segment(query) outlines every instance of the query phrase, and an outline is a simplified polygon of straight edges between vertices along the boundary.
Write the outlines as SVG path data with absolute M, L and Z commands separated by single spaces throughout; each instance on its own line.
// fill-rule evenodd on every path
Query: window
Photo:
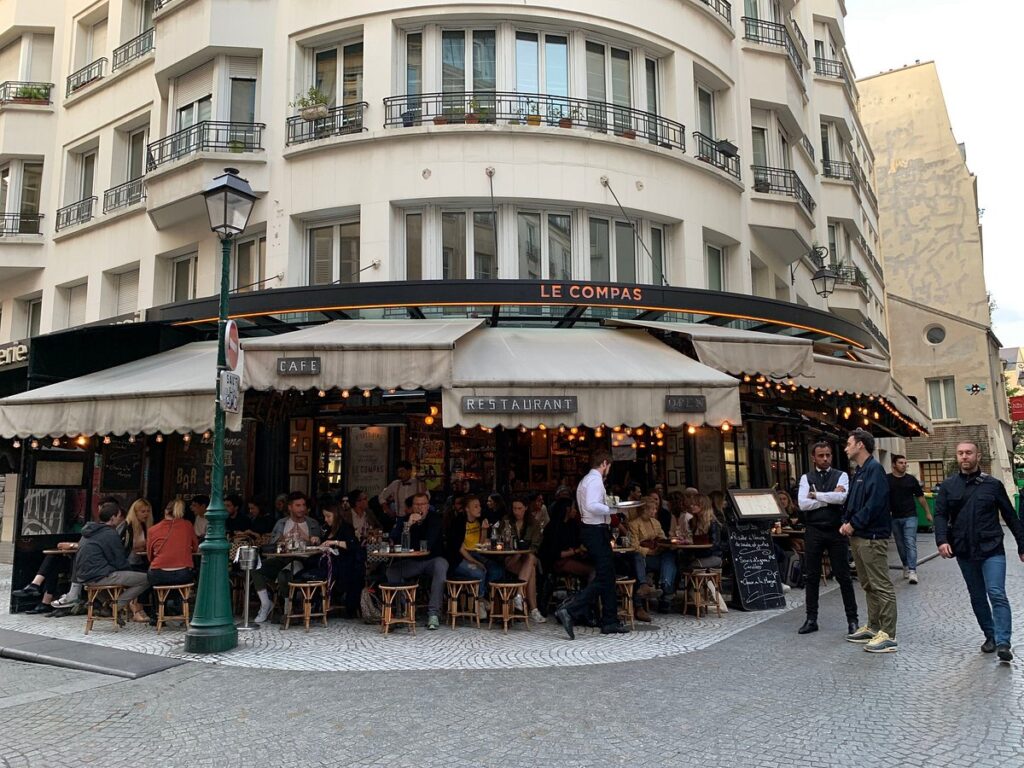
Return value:
M 423 50 L 422 33 L 409 33 L 406 38 L 406 93 L 410 95 L 422 95 L 423 83 Z
M 752 146 L 753 164 L 757 166 L 768 166 L 767 132 L 765 128 L 755 126 L 752 129 Z
M 177 114 L 177 130 L 182 130 L 201 122 L 210 120 L 212 113 L 212 96 L 205 96 L 205 97 L 179 108 Z
M 26 163 L 22 167 L 20 214 L 25 218 L 20 219 L 19 232 L 23 234 L 39 234 L 39 221 L 38 217 L 40 203 L 43 163 Z
M 945 480 L 945 473 L 942 461 L 920 461 L 921 484 L 926 493 Z
M 715 134 L 714 93 L 710 90 L 698 84 L 697 89 L 697 113 L 698 131 L 710 139 L 715 139 Z
M 932 325 L 927 328 L 925 334 L 927 340 L 930 344 L 937 345 L 943 342 L 946 337 L 946 330 L 940 325 Z
M 144 175 L 145 169 L 144 165 L 146 150 L 146 129 L 142 128 L 129 134 L 128 139 L 128 153 L 127 160 L 126 179 L 130 181 L 139 178 Z
M 705 244 L 705 267 L 707 279 L 707 289 L 715 291 L 725 291 L 724 265 L 724 256 L 723 249 L 715 245 Z
M 565 214 L 530 212 L 520 212 L 516 215 L 519 263 L 519 279 L 530 279 L 569 280 L 572 276 L 572 256 L 571 215 Z
M 651 232 L 652 283 L 659 285 L 668 285 L 665 276 L 664 245 L 664 233 L 662 229 L 658 227 L 652 227 Z
M 97 154 L 96 151 L 91 151 L 82 154 L 79 159 L 79 178 L 78 195 L 77 200 L 85 200 L 93 196 L 93 192 Z
M 31 337 L 39 336 L 41 326 L 42 308 L 42 300 L 39 298 L 25 302 L 26 320 L 26 336 Z
M 544 34 L 533 32 L 517 32 L 515 45 L 516 79 L 515 89 L 519 93 L 530 94 L 539 93 L 557 96 L 568 96 L 568 38 L 564 35 Z
M 725 465 L 727 487 L 747 488 L 750 484 L 747 460 L 747 439 L 744 427 L 739 427 L 726 434 L 723 439 L 723 457 Z
M 66 308 L 65 321 L 65 327 L 74 327 L 84 323 L 85 319 L 87 292 L 87 284 L 84 283 L 63 289 Z
M 230 105 L 229 121 L 250 124 L 255 122 L 256 90 L 256 80 L 247 78 L 231 78 Z
M 497 82 L 496 69 L 496 36 L 494 30 L 444 30 L 442 34 L 441 60 L 442 68 L 442 91 L 446 93 L 460 93 L 468 91 L 495 91 Z
M 235 262 L 234 287 L 237 292 L 260 291 L 265 278 L 266 254 L 266 236 L 256 238 L 239 242 L 235 246 Z
M 836 264 L 843 259 L 842 258 L 838 246 L 839 241 L 837 237 L 837 229 L 838 225 L 834 224 L 828 224 L 827 228 L 828 234 L 828 246 L 831 256 L 830 260 L 832 264 Z
M 779 131 L 779 143 L 781 167 L 787 170 L 791 170 L 790 146 L 786 136 L 783 132 Z
M 927 383 L 930 409 L 930 415 L 933 420 L 958 419 L 956 399 L 955 380 L 953 376 L 936 379 L 928 379 Z
M 138 308 L 139 269 L 124 272 L 113 276 L 115 295 L 115 302 L 114 313 L 116 317 L 135 313 Z
M 363 91 L 363 42 L 353 42 L 336 46 L 316 52 L 314 59 L 314 86 L 322 93 L 328 97 L 329 103 L 332 107 L 340 103 L 347 105 L 362 101 Z M 337 91 L 340 82 L 342 92 Z
M 405 217 L 406 249 L 406 280 L 423 280 L 423 250 L 422 246 L 423 228 L 423 213 L 408 213 Z
M 153 19 L 155 0 L 141 0 L 140 6 L 140 22 L 138 32 L 141 33 L 153 27 Z
M 9 196 L 10 180 L 10 168 L 6 166 L 0 169 L 0 214 L 6 214 Z
M 494 213 L 489 211 L 443 211 L 441 215 L 442 250 L 442 279 L 461 280 L 471 276 L 475 279 L 497 279 L 497 251 L 496 224 Z M 468 255 L 472 253 L 472 262 L 468 261 Z
M 308 230 L 309 255 L 309 285 L 321 285 L 337 283 L 358 283 L 360 272 L 360 227 L 359 220 L 313 227 Z
M 196 276 L 198 257 L 198 253 L 194 253 L 175 259 L 172 264 L 171 302 L 179 302 L 196 298 Z
M 607 282 L 611 280 L 610 270 L 610 253 L 609 224 L 608 220 L 591 218 L 590 223 L 590 280 Z
M 828 164 L 831 160 L 832 157 L 830 135 L 830 125 L 826 122 L 822 122 L 820 127 L 821 139 L 821 151 L 823 163 Z

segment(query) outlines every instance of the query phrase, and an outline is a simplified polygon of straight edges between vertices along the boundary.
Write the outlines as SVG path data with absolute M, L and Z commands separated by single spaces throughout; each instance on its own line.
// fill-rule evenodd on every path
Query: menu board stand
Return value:
M 759 490 L 735 490 L 729 492 L 731 502 L 730 511 L 729 544 L 733 565 L 734 576 L 733 603 L 744 610 L 766 610 L 786 608 L 780 572 L 771 535 L 771 526 L 782 515 L 773 491 L 769 489 Z

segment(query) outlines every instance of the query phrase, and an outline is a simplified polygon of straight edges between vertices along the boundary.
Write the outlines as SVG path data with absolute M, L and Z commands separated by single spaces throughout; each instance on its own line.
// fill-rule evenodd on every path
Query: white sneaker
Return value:
M 908 580 L 910 584 L 918 584 L 918 577 L 915 571 L 908 571 Z
M 514 597 L 513 604 L 515 611 L 522 613 L 524 610 L 524 602 L 522 596 L 517 593 Z
M 536 623 L 546 623 L 546 618 L 540 613 L 539 609 L 535 608 L 530 611 L 530 620 Z
M 788 583 L 782 582 L 782 587 L 783 593 L 787 593 L 791 591 L 791 587 Z
M 272 603 L 261 604 L 261 607 L 257 615 L 254 620 L 254 623 L 259 624 L 267 622 L 270 616 L 272 609 Z
M 81 601 L 78 599 L 71 598 L 66 594 L 55 600 L 50 604 L 54 609 L 71 608 L 77 606 Z

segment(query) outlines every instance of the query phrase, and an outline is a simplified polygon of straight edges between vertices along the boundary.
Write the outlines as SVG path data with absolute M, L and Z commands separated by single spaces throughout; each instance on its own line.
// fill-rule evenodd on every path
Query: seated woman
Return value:
M 531 520 L 542 530 L 550 523 L 550 517 L 548 509 L 545 503 L 544 495 L 539 492 L 532 495 L 529 510 Z
M 493 493 L 487 498 L 484 516 L 488 522 L 492 526 L 508 515 L 508 509 L 504 497 L 497 493 Z
M 141 498 L 131 504 L 128 511 L 122 536 L 129 564 L 130 570 L 144 571 L 148 569 L 147 554 L 147 539 L 148 531 L 153 521 L 152 507 L 148 500 Z
M 541 543 L 542 533 L 540 525 L 533 520 L 529 514 L 529 507 L 532 500 L 528 497 L 518 497 L 512 502 L 511 513 L 502 521 L 503 526 L 510 526 L 512 536 L 515 540 L 517 549 L 526 548 L 528 552 L 507 557 L 504 564 L 505 569 L 526 583 L 526 599 L 531 619 L 539 624 L 547 621 L 538 610 L 537 599 L 537 578 L 539 561 L 537 555 Z M 517 609 L 522 607 L 517 604 Z
M 674 593 L 677 570 L 675 552 L 665 547 L 668 539 L 657 518 L 660 502 L 658 496 L 653 495 L 642 498 L 644 506 L 640 508 L 640 514 L 629 523 L 630 535 L 637 549 L 634 559 L 638 587 L 634 594 L 636 605 L 634 612 L 636 618 L 641 621 L 650 621 L 650 616 L 642 606 L 642 600 L 646 598 L 659 597 L 658 611 L 664 613 L 668 611 L 671 598 Z M 649 570 L 655 571 L 659 576 L 660 593 L 647 583 L 647 574 Z
M 168 503 L 165 509 L 163 519 L 149 529 L 146 545 L 146 550 L 149 562 L 148 577 L 151 586 L 187 584 L 195 580 L 194 555 L 198 550 L 198 540 L 191 522 L 185 519 L 185 506 L 183 500 L 179 499 Z M 170 594 L 164 607 L 172 614 L 178 614 L 181 608 L 178 596 Z
M 489 582 L 501 579 L 504 575 L 504 565 L 496 559 L 481 557 L 476 547 L 485 542 L 490 525 L 487 520 L 482 518 L 482 509 L 479 497 L 472 495 L 462 496 L 462 510 L 454 515 L 445 533 L 446 551 L 446 558 L 453 566 L 450 571 L 451 578 L 458 579 L 480 580 L 477 605 L 478 617 L 484 621 L 488 615 L 487 595 Z
M 690 524 L 693 515 L 690 511 L 689 497 L 678 491 L 669 495 L 669 513 L 667 517 L 667 526 L 663 525 L 669 538 L 682 540 L 687 542 L 691 539 Z
M 358 538 L 351 520 L 351 510 L 343 511 L 338 504 L 333 504 L 323 507 L 324 524 L 323 545 L 334 550 L 325 552 L 311 570 L 328 582 L 328 589 L 333 599 L 340 596 L 348 618 L 357 618 L 362 590 L 365 583 L 366 552 Z
M 775 494 L 782 512 L 781 517 L 781 523 L 783 527 L 798 528 L 802 526 L 799 510 L 789 493 L 785 491 L 779 491 Z
M 581 524 L 580 515 L 575 499 L 566 509 L 565 519 L 555 524 L 554 519 L 549 527 L 554 557 L 551 571 L 556 574 L 575 576 L 588 583 L 593 577 L 594 567 L 586 555 L 586 550 L 581 541 Z
M 722 564 L 721 533 L 721 526 L 715 517 L 710 499 L 702 494 L 697 497 L 696 503 L 692 506 L 693 516 L 690 522 L 690 529 L 693 545 L 707 545 L 703 549 L 687 550 L 683 560 L 683 570 L 687 571 L 696 569 L 721 568 Z

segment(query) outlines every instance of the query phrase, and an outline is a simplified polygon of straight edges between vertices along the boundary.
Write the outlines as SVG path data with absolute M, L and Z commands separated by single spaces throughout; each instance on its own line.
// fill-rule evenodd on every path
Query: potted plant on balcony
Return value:
M 527 110 L 526 121 L 529 126 L 539 126 L 541 122 L 541 116 L 539 112 L 539 104 L 531 101 L 527 106 Z
M 466 111 L 464 117 L 464 122 L 467 124 L 476 124 L 480 122 L 479 112 L 480 108 L 479 102 L 475 99 L 471 99 L 466 106 Z
M 714 144 L 719 152 L 727 157 L 732 158 L 738 157 L 738 146 L 726 139 L 720 139 Z
M 26 85 L 18 88 L 12 101 L 19 103 L 27 103 L 31 104 L 48 103 L 49 99 L 48 89 L 43 86 L 38 86 Z
M 768 177 L 755 171 L 754 183 L 753 187 L 755 192 L 764 193 L 768 193 L 771 189 L 771 183 Z
M 298 110 L 300 116 L 307 121 L 312 121 L 326 117 L 329 112 L 329 99 L 327 95 L 318 90 L 315 86 L 311 86 L 306 93 L 298 95 L 295 101 L 289 105 Z

